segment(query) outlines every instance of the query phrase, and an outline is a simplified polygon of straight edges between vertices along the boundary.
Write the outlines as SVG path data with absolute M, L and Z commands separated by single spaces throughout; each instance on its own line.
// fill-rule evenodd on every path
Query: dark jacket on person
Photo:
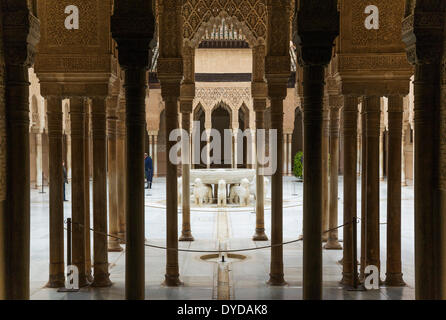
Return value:
M 153 162 L 151 157 L 149 155 L 145 160 L 145 172 L 147 177 L 146 177 L 148 181 L 152 181 L 153 173 Z

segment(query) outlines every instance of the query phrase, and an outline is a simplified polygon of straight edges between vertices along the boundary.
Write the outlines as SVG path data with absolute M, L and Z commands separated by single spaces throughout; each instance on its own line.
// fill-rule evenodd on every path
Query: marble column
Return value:
M 256 154 L 254 155 L 256 163 L 256 222 L 255 233 L 253 237 L 253 241 L 267 241 L 269 237 L 265 234 L 264 215 L 264 176 L 264 171 L 263 167 L 265 158 L 265 149 L 266 131 L 265 133 L 263 141 L 259 141 L 259 135 L 261 131 L 265 129 L 264 117 L 266 108 L 266 98 L 254 98 L 254 107 L 256 118 Z
M 72 261 L 73 265 L 77 266 L 79 271 L 79 286 L 82 287 L 89 284 L 86 274 L 86 266 L 85 264 L 86 252 L 85 248 L 86 244 L 86 235 L 84 223 L 85 221 L 85 186 L 84 145 L 85 123 L 84 98 L 80 97 L 70 98 L 70 112 L 71 126 L 72 148 L 71 160 L 72 166 L 72 215 Z
M 194 241 L 191 231 L 190 216 L 190 203 L 191 199 L 190 182 L 190 145 L 189 141 L 183 141 L 182 148 L 182 202 L 182 232 L 179 241 Z M 190 134 L 192 106 L 193 100 L 182 100 L 180 105 L 182 114 L 182 129 L 186 131 L 188 139 L 189 140 L 191 135 Z
M 6 147 L 6 154 L 2 156 L 2 160 L 6 160 L 6 165 L 1 168 L 6 177 L 2 173 L 3 180 L 0 185 L 7 188 L 0 191 L 0 205 L 6 199 L 6 207 L 0 206 L 1 221 L 0 226 L 5 227 L 0 230 L 1 236 L 0 242 L 4 243 L 4 249 L 1 253 L 1 264 L 5 265 L 5 277 L 0 276 L 5 281 L 2 285 L 5 299 L 29 299 L 30 293 L 30 180 L 30 155 L 29 132 L 30 121 L 29 114 L 29 84 L 28 68 L 32 65 L 39 34 L 39 22 L 29 12 L 24 1 L 2 2 L 3 8 L 3 17 L 10 17 L 3 20 L 2 25 L 5 71 L 2 75 L 5 81 L 4 93 L 5 109 L 6 121 L 6 135 L 2 132 L 2 147 Z M 50 286 L 56 286 L 64 280 L 63 269 L 63 255 L 61 260 L 53 253 L 50 265 Z M 63 237 L 63 221 L 61 221 L 60 229 Z M 56 252 L 54 244 L 51 248 Z M 61 161 L 59 167 L 62 173 Z M 53 241 L 55 233 L 53 229 Z
M 365 96 L 364 99 L 366 122 L 366 168 L 366 180 L 367 184 L 366 191 L 366 240 L 366 249 L 365 247 L 366 257 L 365 266 L 373 265 L 380 269 L 380 235 L 379 206 L 379 148 L 380 126 L 380 96 Z
M 125 243 L 126 217 L 126 191 L 126 168 L 125 164 L 126 158 L 126 140 L 125 107 L 125 100 L 120 102 L 120 109 L 118 113 L 117 130 L 117 157 L 118 183 L 118 237 L 123 240 L 119 243 Z
M 361 158 L 362 162 L 361 167 L 361 247 L 360 270 L 360 279 L 363 280 L 364 278 L 364 272 L 366 264 L 366 209 L 367 197 L 366 193 L 367 189 L 367 178 L 366 174 L 367 170 L 367 162 L 366 158 L 367 154 L 366 121 L 366 107 L 364 99 L 362 99 L 361 110 L 361 129 L 362 139 Z
M 322 241 L 325 242 L 328 240 L 328 233 L 326 232 L 329 228 L 329 190 L 328 186 L 329 166 L 329 110 L 327 105 L 328 101 L 328 96 L 324 96 L 324 105 L 322 119 L 322 140 L 321 144 L 322 152 L 322 223 Z
M 323 187 L 322 183 L 324 171 L 322 167 L 322 140 L 324 83 L 325 73 L 325 68 L 321 65 L 303 66 L 304 128 L 304 155 L 305 159 L 304 172 L 304 200 L 303 211 L 304 219 L 303 262 L 303 293 L 304 299 L 322 299 L 322 248 L 321 244 L 323 199 Z
M 344 167 L 343 190 L 344 201 L 343 210 L 344 223 L 351 223 L 343 227 L 343 268 L 341 284 L 352 286 L 357 275 L 356 253 L 357 251 L 355 235 L 356 237 L 356 221 L 353 223 L 357 216 L 357 173 L 356 169 L 357 159 L 357 129 L 358 107 L 358 101 L 357 97 L 351 96 L 344 96 L 343 119 L 344 155 Z
M 43 169 L 43 162 L 42 141 L 42 133 L 39 131 L 36 135 L 36 147 L 37 153 L 36 158 L 37 156 L 36 163 L 37 170 L 36 175 L 36 186 L 37 188 L 42 187 L 43 181 L 42 177 Z
M 92 124 L 93 146 L 93 227 L 95 231 L 93 238 L 94 238 L 94 280 L 91 286 L 100 287 L 106 287 L 112 285 L 109 278 L 108 265 L 107 238 L 106 234 L 107 232 L 107 174 L 106 170 L 107 166 L 106 112 L 106 99 L 103 97 L 94 97 L 92 100 Z
M 380 179 L 382 182 L 385 178 L 384 168 L 385 166 L 384 151 L 384 133 L 385 129 L 384 124 L 385 101 L 383 97 L 380 100 L 380 116 L 379 143 L 379 173 Z
M 338 240 L 338 230 L 334 228 L 338 227 L 338 182 L 339 160 L 339 128 L 340 122 L 339 107 L 335 106 L 331 106 L 329 112 L 330 121 L 329 128 L 330 141 L 329 144 L 330 155 L 329 168 L 330 177 L 329 182 L 329 229 L 331 230 L 328 235 L 328 239 L 324 249 L 338 250 L 343 249 Z
M 401 159 L 402 140 L 401 137 L 402 130 L 403 96 L 390 96 L 388 102 L 389 144 L 388 168 L 387 177 L 387 252 L 386 277 L 385 282 L 387 286 L 405 286 L 402 276 L 401 247 Z
M 167 244 L 166 257 L 166 264 L 165 285 L 170 286 L 177 286 L 181 284 L 179 277 L 178 248 L 178 213 L 177 180 L 177 165 L 168 158 L 166 160 L 166 224 L 166 240 Z M 166 106 L 165 110 L 166 120 L 165 134 L 166 140 L 166 154 L 169 155 L 169 152 L 177 141 L 170 141 L 169 136 L 172 131 L 178 129 L 178 101 L 180 94 L 180 79 L 177 81 L 161 81 L 161 93 Z
M 63 182 L 64 184 L 62 165 L 63 158 L 62 157 L 62 98 L 58 97 L 50 96 L 47 99 L 47 111 L 49 150 L 49 230 L 49 243 L 50 255 L 49 259 L 50 263 L 50 278 L 47 287 L 55 288 L 64 286 L 64 281 L 65 277 L 64 272 L 64 227 Z
M 90 207 L 90 103 L 85 100 L 84 103 L 85 110 L 84 125 L 84 188 L 85 212 L 84 222 L 85 228 L 84 227 L 85 236 L 85 256 L 86 275 L 89 282 L 93 281 L 92 271 L 91 250 L 91 236 Z
M 268 79 L 268 93 L 271 103 L 271 128 L 277 132 L 277 148 L 276 159 L 277 169 L 272 175 L 272 182 L 271 193 L 272 197 L 271 206 L 271 246 L 271 260 L 269 284 L 275 286 L 285 285 L 283 269 L 283 246 L 279 245 L 283 243 L 283 153 L 284 149 L 283 136 L 283 101 L 287 95 L 287 87 L 285 82 L 281 84 L 280 79 Z
M 158 176 L 158 160 L 157 162 L 158 156 L 158 150 L 157 152 L 158 146 L 158 137 L 156 134 L 154 137 L 154 144 L 153 148 L 154 152 L 153 164 L 154 168 L 154 176 Z
M 108 164 L 108 189 L 109 211 L 109 232 L 113 237 L 108 237 L 108 252 L 120 252 L 122 249 L 117 238 L 119 233 L 118 194 L 117 146 L 117 122 L 116 109 L 118 102 L 118 97 L 111 97 L 109 100 L 109 107 L 107 117 L 108 149 L 107 147 L 108 157 L 107 156 Z
M 405 149 L 406 135 L 406 131 L 409 125 L 405 123 L 404 122 L 402 126 L 402 130 L 401 141 L 402 139 L 401 148 L 401 185 L 403 186 L 407 186 L 406 171 L 406 167 L 405 160 L 406 162 Z

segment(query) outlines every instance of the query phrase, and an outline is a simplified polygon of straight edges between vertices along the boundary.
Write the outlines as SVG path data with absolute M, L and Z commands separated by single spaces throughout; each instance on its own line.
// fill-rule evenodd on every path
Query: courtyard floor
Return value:
M 146 287 L 146 299 L 200 300 L 221 299 L 245 299 L 249 300 L 290 299 L 294 300 L 302 298 L 302 266 L 303 250 L 302 242 L 284 245 L 284 272 L 287 285 L 282 287 L 273 287 L 268 285 L 270 258 L 270 249 L 241 252 L 246 258 L 240 261 L 221 264 L 214 260 L 205 261 L 201 258 L 205 253 L 179 252 L 180 276 L 185 285 L 174 288 L 169 288 L 162 285 L 165 272 L 165 250 L 146 247 L 146 267 L 145 271 Z M 31 190 L 31 299 L 125 299 L 125 251 L 118 253 L 109 253 L 110 276 L 114 286 L 107 288 L 82 288 L 78 293 L 60 293 L 55 289 L 49 289 L 44 287 L 48 279 L 49 269 L 49 208 L 48 191 L 46 187 L 44 195 L 37 190 Z M 323 299 L 414 299 L 414 229 L 413 186 L 403 187 L 402 200 L 402 258 L 404 279 L 408 285 L 403 288 L 387 288 L 383 286 L 378 290 L 364 292 L 360 291 L 350 291 L 339 285 L 342 274 L 342 266 L 338 262 L 342 257 L 342 250 L 323 250 Z M 191 213 L 192 233 L 196 240 L 192 242 L 180 242 L 179 247 L 183 249 L 204 250 L 217 250 L 223 243 L 229 249 L 253 248 L 268 245 L 270 242 L 255 242 L 251 240 L 255 227 L 255 214 L 252 207 L 219 209 L 215 208 L 198 208 L 193 206 Z M 148 244 L 164 246 L 166 230 L 165 205 L 165 178 L 155 178 L 152 191 L 146 190 L 145 233 Z M 303 187 L 302 183 L 297 183 L 293 177 L 284 177 L 283 241 L 296 240 L 302 233 L 302 217 Z M 386 181 L 380 183 L 380 200 L 381 278 L 385 279 L 386 265 Z M 266 234 L 270 237 L 271 215 L 268 193 L 266 202 L 265 219 Z M 343 224 L 342 177 L 339 177 L 339 225 Z M 228 281 L 224 289 L 218 287 L 222 271 L 227 277 Z M 64 218 L 71 217 L 71 202 L 65 202 Z M 358 179 L 358 216 L 360 216 L 360 183 Z M 179 211 L 179 234 L 181 234 L 181 211 Z M 67 185 L 67 198 L 70 199 L 70 185 Z M 358 259 L 359 257 L 360 236 L 358 233 Z M 342 227 L 339 231 L 339 237 L 342 241 Z

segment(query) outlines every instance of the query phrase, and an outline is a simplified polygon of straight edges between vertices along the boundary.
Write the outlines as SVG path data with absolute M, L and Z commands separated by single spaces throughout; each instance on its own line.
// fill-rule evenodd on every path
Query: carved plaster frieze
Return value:
M 244 104 L 250 109 L 252 109 L 252 96 L 250 87 L 211 87 L 207 88 L 196 88 L 194 103 L 193 102 L 194 107 L 200 104 L 207 110 L 211 110 L 216 105 L 223 102 L 229 105 L 232 110 L 237 110 Z

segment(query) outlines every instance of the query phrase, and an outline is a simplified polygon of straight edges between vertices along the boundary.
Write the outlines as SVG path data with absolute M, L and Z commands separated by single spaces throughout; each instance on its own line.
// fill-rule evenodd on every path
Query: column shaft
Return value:
M 30 236 L 30 159 L 29 136 L 29 90 L 28 67 L 23 65 L 11 65 L 7 63 L 6 70 L 5 103 L 6 107 L 7 165 L 6 212 L 5 221 L 0 224 L 7 226 L 4 234 L 0 235 L 6 240 L 5 251 L 6 274 L 5 281 L 5 294 L 7 299 L 29 299 Z M 60 260 L 56 250 L 53 244 L 52 248 L 55 254 L 51 255 L 50 270 L 50 284 L 56 286 L 63 282 L 63 255 Z M 14 56 L 14 59 L 22 54 L 21 50 L 8 52 L 10 57 Z M 63 237 L 63 223 L 61 219 L 60 228 L 56 231 L 61 231 Z M 61 161 L 59 167 L 62 173 Z M 5 21 L 3 25 L 7 29 Z M 55 232 L 52 233 L 54 239 Z
M 283 241 L 283 156 L 283 100 L 286 96 L 286 92 L 284 95 L 279 91 L 282 89 L 280 83 L 275 89 L 273 84 L 268 84 L 269 93 L 271 102 L 271 119 L 272 129 L 277 131 L 277 153 L 272 155 L 270 153 L 270 159 L 276 155 L 276 169 L 272 176 L 271 226 L 271 245 L 273 246 L 271 249 L 271 263 L 269 284 L 273 285 L 284 285 L 285 283 L 283 269 L 283 246 L 281 245 Z M 271 91 L 277 90 L 279 94 L 274 91 L 272 96 Z
M 116 238 L 108 238 L 108 251 L 113 252 L 118 252 L 122 251 L 117 238 L 119 230 L 118 201 L 118 186 L 117 157 L 117 137 L 116 139 L 117 123 L 116 111 L 117 103 L 117 96 L 109 99 L 110 107 L 107 119 L 108 141 L 108 190 L 109 194 L 108 198 L 109 202 L 109 233 Z
M 338 227 L 338 182 L 339 160 L 339 108 L 335 107 L 331 107 L 329 112 L 330 120 L 330 143 L 329 152 L 330 156 L 329 167 L 330 176 L 329 183 L 329 229 L 331 230 L 328 235 L 328 240 L 325 246 L 325 249 L 338 250 L 343 249 L 338 240 L 338 230 L 334 228 Z
M 324 81 L 325 71 L 323 66 L 304 66 L 303 75 L 304 105 L 304 193 L 303 215 L 304 217 L 303 250 L 303 295 L 304 299 L 322 299 L 322 248 L 321 244 L 322 212 L 322 172 L 322 129 L 323 109 Z
M 322 241 L 328 241 L 328 233 L 326 232 L 329 228 L 329 190 L 328 186 L 329 164 L 329 113 L 328 106 L 326 106 L 328 98 L 329 97 L 325 96 L 324 101 L 324 106 L 322 120 L 322 140 L 321 144 L 322 152 L 322 223 Z
M 366 115 L 366 159 L 367 163 L 366 178 L 367 183 L 366 192 L 366 266 L 373 265 L 380 269 L 380 232 L 379 209 L 379 149 L 380 127 L 380 97 L 376 96 L 365 96 L 364 100 Z
M 119 119 L 117 125 L 117 165 L 119 174 L 118 175 L 118 234 L 119 238 L 124 239 L 120 242 L 125 242 L 126 218 L 126 171 L 126 165 L 125 167 L 126 159 L 126 134 L 125 111 L 125 101 L 123 101 L 124 105 L 123 108 L 119 112 Z
M 84 186 L 85 214 L 84 221 L 85 229 L 84 227 L 85 237 L 85 259 L 86 273 L 88 281 L 91 282 L 93 281 L 92 271 L 91 252 L 91 236 L 90 207 L 90 109 L 89 111 L 90 104 L 84 101 L 85 105 L 84 130 Z
M 92 111 L 93 143 L 93 224 L 95 232 L 94 235 L 94 280 L 92 285 L 98 287 L 103 287 L 112 285 L 109 279 L 108 266 L 107 237 L 104 233 L 107 234 L 107 171 L 106 173 L 107 163 L 106 114 L 106 102 L 105 98 L 93 98 Z
M 389 99 L 388 113 L 389 133 L 388 137 L 389 145 L 388 150 L 389 154 L 388 158 L 387 185 L 387 257 L 386 278 L 385 283 L 389 286 L 405 286 L 402 276 L 401 253 L 401 162 L 402 138 L 401 140 L 402 125 L 403 98 L 399 96 L 391 96 Z
M 86 252 L 85 248 L 86 244 L 85 219 L 85 184 L 84 147 L 85 122 L 84 99 L 79 97 L 70 99 L 71 136 L 72 140 L 72 152 L 71 156 L 72 170 L 72 245 L 72 263 L 78 267 L 79 273 L 79 287 L 89 285 L 86 275 L 86 267 L 85 263 L 86 257 Z
M 183 141 L 182 150 L 182 157 L 183 161 L 182 168 L 182 219 L 182 233 L 179 241 L 193 241 L 194 239 L 191 232 L 190 215 L 190 148 L 190 141 Z M 187 133 L 188 140 L 190 139 L 190 124 L 191 112 L 182 112 L 182 129 L 186 131 Z M 192 104 L 192 101 L 189 102 Z M 187 148 L 187 150 L 183 149 Z
M 166 228 L 167 226 L 166 235 L 167 244 L 166 259 L 166 265 L 165 284 L 168 286 L 177 286 L 181 284 L 179 279 L 178 248 L 178 217 L 177 178 L 177 167 L 168 157 L 166 160 L 166 168 L 167 172 L 166 179 Z M 166 107 L 166 130 L 165 134 L 166 140 L 166 154 L 169 155 L 169 152 L 176 142 L 174 141 L 169 141 L 169 136 L 172 131 L 178 128 L 178 99 L 180 86 L 176 84 L 162 84 L 163 97 Z
M 259 111 L 255 111 L 256 117 L 256 154 L 254 154 L 255 159 L 256 163 L 256 224 L 255 233 L 253 237 L 253 241 L 267 241 L 268 239 L 265 233 L 264 218 L 264 197 L 265 197 L 263 168 L 263 164 L 265 157 L 265 144 L 266 136 L 264 135 L 263 141 L 259 141 L 259 134 L 264 128 L 264 111 L 266 108 L 266 99 L 254 99 L 254 109 Z
M 64 228 L 63 187 L 62 150 L 62 99 L 58 97 L 48 97 L 47 102 L 48 135 L 49 145 L 49 207 L 50 233 L 49 237 L 50 247 L 50 278 L 47 286 L 54 288 L 64 286 Z
M 355 223 L 344 226 L 343 231 L 343 277 L 341 282 L 346 285 L 353 286 L 354 277 L 357 277 L 356 251 L 357 249 L 354 228 L 356 229 L 357 205 L 357 174 L 356 170 L 357 152 L 357 111 L 358 101 L 357 97 L 344 96 L 343 121 L 344 149 L 344 176 L 343 187 L 344 203 L 343 207 L 344 223 Z
M 138 68 L 128 68 L 125 73 L 126 123 L 126 201 L 125 199 L 126 208 L 126 231 L 126 299 L 144 299 L 145 293 L 145 253 L 144 214 L 145 210 L 144 205 L 144 141 L 146 120 L 145 115 L 146 81 L 146 73 L 145 68 Z
M 360 279 L 364 279 L 364 272 L 366 264 L 366 209 L 367 197 L 366 193 L 367 189 L 367 178 L 366 174 L 367 170 L 367 158 L 366 160 L 367 153 L 366 122 L 366 116 L 365 103 L 363 98 L 361 109 L 361 127 L 362 141 L 361 158 L 362 162 L 361 169 L 361 247 L 360 270 Z

